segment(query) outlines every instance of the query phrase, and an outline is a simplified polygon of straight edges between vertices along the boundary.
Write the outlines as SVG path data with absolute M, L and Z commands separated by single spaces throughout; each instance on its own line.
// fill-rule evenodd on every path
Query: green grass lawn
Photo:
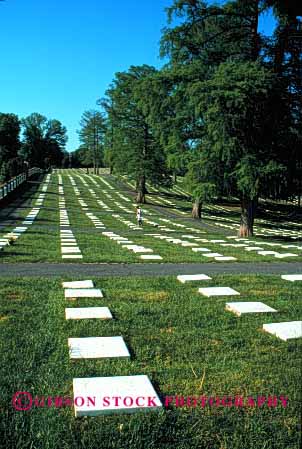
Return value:
M 119 198 L 118 192 L 132 200 L 128 193 L 120 189 L 112 190 L 97 176 L 88 177 L 80 170 L 62 170 L 63 184 L 67 210 L 71 226 L 83 255 L 83 259 L 79 263 L 85 262 L 90 263 L 131 263 L 135 262 L 150 263 L 142 261 L 139 256 L 122 247 L 115 242 L 102 235 L 102 230 L 96 228 L 80 206 L 68 174 L 72 175 L 80 192 L 81 198 L 87 203 L 88 211 L 93 213 L 106 225 L 104 231 L 110 230 L 152 250 L 163 257 L 163 262 L 171 263 L 176 262 L 208 262 L 219 263 L 198 253 L 194 253 L 191 248 L 186 248 L 155 238 L 147 234 L 159 232 L 180 239 L 182 235 L 191 234 L 210 240 L 223 239 L 229 242 L 221 228 L 201 228 L 195 223 L 183 217 L 168 218 L 171 222 L 166 225 L 175 232 L 161 230 L 155 226 L 145 223 L 143 230 L 132 230 L 113 214 L 119 214 L 121 218 L 135 223 L 135 209 L 133 203 Z M 6 247 L 0 255 L 0 262 L 67 262 L 61 258 L 59 233 L 59 210 L 58 175 L 53 173 L 48 189 L 44 203 L 36 220 L 15 244 L 10 247 Z M 208 248 L 212 251 L 228 256 L 236 257 L 239 262 L 278 262 L 279 260 L 271 256 L 264 257 L 252 252 L 248 252 L 241 248 L 223 247 L 212 242 L 199 242 L 199 246 Z M 161 225 L 167 224 L 162 219 L 166 219 L 165 210 L 171 210 L 167 205 L 159 210 L 149 204 L 144 206 L 145 218 Z M 285 244 L 296 243 L 286 238 L 254 238 L 249 239 L 260 247 L 262 242 L 273 242 Z M 281 259 L 282 261 L 297 262 L 302 262 L 302 250 L 288 249 L 280 249 L 281 252 L 292 252 L 300 255 L 296 258 Z M 97 203 L 97 199 L 93 197 L 89 189 L 93 190 L 99 199 L 112 208 L 113 212 L 108 212 Z M 20 214 L 16 224 L 20 224 L 31 208 L 26 207 Z M 34 207 L 35 201 L 40 191 L 32 193 L 31 206 Z M 119 208 L 116 202 L 130 209 L 130 214 Z M 176 224 L 181 224 L 197 231 L 176 227 Z M 14 226 L 8 226 L 0 234 L 13 230 Z M 110 180 L 110 185 L 114 185 L 112 178 L 105 178 Z M 262 247 L 267 251 L 276 248 Z M 196 234 L 202 229 L 204 234 Z
M 32 279 L 28 278 L 2 279 L 0 289 L 1 392 L 0 396 L 1 430 L 0 447 L 7 449 L 53 449 L 58 448 L 101 449 L 171 449 L 299 449 L 301 362 L 301 339 L 284 342 L 262 331 L 262 323 L 297 320 L 301 314 L 301 284 L 283 281 L 277 276 L 244 276 L 216 275 L 212 280 L 182 285 L 174 277 L 94 279 L 96 286 L 103 289 L 104 299 L 87 299 L 70 302 L 65 300 L 60 278 L 50 279 Z M 72 396 L 72 378 L 77 377 L 132 375 L 147 374 L 161 398 L 169 395 L 192 396 L 277 396 L 284 395 L 288 397 L 288 407 L 263 408 L 177 408 L 172 406 L 159 412 L 74 419 L 73 409 L 34 408 L 30 411 L 16 412 L 10 403 L 15 391 L 27 391 L 38 396 Z M 122 335 L 132 355 L 131 360 L 69 360 L 67 337 L 108 336 Z M 109 306 L 114 317 L 112 321 L 89 320 L 65 321 L 64 307 L 91 306 Z M 257 314 L 238 317 L 224 310 L 225 302 L 236 301 L 261 301 L 279 311 L 274 314 Z M 198 286 L 228 286 L 240 291 L 241 297 L 206 298 L 197 293 Z

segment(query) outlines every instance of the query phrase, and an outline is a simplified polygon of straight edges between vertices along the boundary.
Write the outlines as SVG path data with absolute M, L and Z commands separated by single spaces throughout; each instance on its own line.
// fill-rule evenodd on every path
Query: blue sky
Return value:
M 67 127 L 69 140 L 66 148 L 71 152 L 79 146 L 77 131 L 81 115 L 85 110 L 97 108 L 96 99 L 101 98 L 114 76 L 115 72 L 127 70 L 130 65 L 140 65 L 145 63 L 159 67 L 162 63 L 159 57 L 159 43 L 162 29 L 166 24 L 166 15 L 163 9 L 171 4 L 172 0 L 24 0 L 7 0 L 0 4 L 0 112 L 13 112 L 23 117 L 33 112 L 38 112 L 50 118 L 57 118 Z M 273 26 L 272 16 L 268 15 L 260 23 L 260 29 L 269 33 Z

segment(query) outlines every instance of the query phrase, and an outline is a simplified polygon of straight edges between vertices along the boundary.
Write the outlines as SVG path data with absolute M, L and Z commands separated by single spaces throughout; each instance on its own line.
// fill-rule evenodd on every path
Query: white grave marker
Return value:
M 86 307 L 82 308 L 65 308 L 65 314 L 66 320 L 73 319 L 112 319 L 112 316 L 110 311 L 109 308 L 105 307 Z
M 267 331 L 267 332 L 272 334 L 285 341 L 289 339 L 301 338 L 302 336 L 302 321 L 293 321 L 291 322 L 273 323 L 267 324 L 263 324 L 263 330 Z
M 66 255 L 62 255 L 62 259 L 82 259 L 83 257 L 82 255 L 78 254 L 64 254 Z
M 209 297 L 214 296 L 225 296 L 240 295 L 240 293 L 233 289 L 228 287 L 211 287 L 207 288 L 199 288 L 198 292 L 205 296 Z
M 158 255 L 141 255 L 140 258 L 144 260 L 162 260 L 162 257 Z
M 139 411 L 146 411 L 160 409 L 162 408 L 162 404 L 155 391 L 148 377 L 144 375 L 136 376 L 124 376 L 106 377 L 84 378 L 77 378 L 73 379 L 74 406 L 76 417 L 85 416 L 94 416 L 106 414 L 121 413 L 127 413 Z M 93 404 L 87 400 L 82 403 L 75 398 L 92 398 Z M 111 399 L 109 403 L 102 398 L 120 398 L 119 400 Z
M 223 255 L 218 253 L 207 253 L 202 255 L 205 257 L 223 257 Z
M 290 282 L 298 281 L 302 281 L 302 274 L 294 274 L 292 275 L 281 275 L 281 278 L 285 280 L 292 281 Z
M 99 289 L 92 288 L 88 289 L 84 288 L 79 288 L 81 289 L 66 289 L 65 292 L 65 297 L 66 299 L 71 298 L 102 298 L 103 296 L 102 291 Z
M 177 281 L 178 279 L 181 283 L 185 283 L 188 281 L 195 281 L 206 280 L 210 280 L 212 279 L 208 276 L 204 274 L 196 274 L 192 275 L 178 275 L 177 277 Z
M 226 303 L 226 310 L 230 311 L 234 313 L 239 316 L 241 316 L 241 314 L 250 313 L 260 313 L 277 312 L 276 310 L 272 308 L 261 302 L 234 302 L 230 303 Z
M 118 336 L 114 337 L 96 337 L 74 338 L 68 338 L 68 344 L 70 351 L 70 358 L 74 359 L 91 358 L 97 358 L 130 357 L 130 354 L 124 341 L 122 336 Z
M 63 282 L 62 284 L 63 288 L 73 288 L 77 289 L 86 288 L 93 288 L 94 286 L 94 285 L 92 280 L 82 280 L 84 281 L 79 281 Z

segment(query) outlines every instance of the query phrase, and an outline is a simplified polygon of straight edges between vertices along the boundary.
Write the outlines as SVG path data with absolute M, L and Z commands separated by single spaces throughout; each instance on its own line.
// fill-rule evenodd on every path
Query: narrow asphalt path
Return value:
M 182 263 L 172 264 L 107 264 L 43 263 L 17 263 L 13 264 L 7 263 L 0 264 L 0 277 L 18 277 L 22 276 L 45 277 L 52 277 L 65 275 L 82 276 L 98 276 L 102 277 L 121 276 L 153 276 L 155 277 L 168 275 L 187 274 L 196 274 L 200 273 L 211 274 L 262 274 L 267 275 L 274 274 L 278 275 L 283 274 L 302 274 L 302 264 L 298 263 L 245 263 L 219 264 L 208 263 L 200 264 Z

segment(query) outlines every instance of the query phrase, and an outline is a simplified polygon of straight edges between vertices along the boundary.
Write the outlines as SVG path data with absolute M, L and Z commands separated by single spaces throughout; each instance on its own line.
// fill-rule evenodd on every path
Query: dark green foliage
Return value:
M 301 195 L 302 91 L 302 55 L 301 8 L 294 2 L 284 2 L 269 0 L 239 0 L 226 2 L 220 5 L 211 5 L 199 0 L 175 0 L 167 10 L 170 27 L 164 30 L 161 45 L 161 55 L 169 58 L 168 64 L 157 77 L 153 94 L 149 99 L 149 115 L 160 135 L 168 155 L 174 166 L 185 159 L 187 168 L 187 186 L 196 202 L 210 201 L 214 196 L 233 195 L 241 197 L 245 214 L 248 201 L 256 201 L 259 196 L 277 199 Z M 274 35 L 271 39 L 259 33 L 259 18 L 272 6 L 278 23 Z M 252 233 L 253 211 L 251 216 L 249 233 Z M 177 25 L 172 23 L 177 18 Z
M 15 114 L 10 114 L 0 113 L 0 181 L 4 181 L 16 175 L 21 172 L 23 167 L 22 160 L 18 157 L 18 153 L 20 149 L 20 122 L 18 118 Z
M 29 162 L 30 166 L 37 166 L 41 168 L 48 168 L 51 166 L 60 166 L 64 155 L 63 151 L 67 141 L 66 128 L 57 120 L 49 120 L 44 116 L 38 113 L 34 113 L 21 121 L 24 128 L 22 146 L 20 154 Z
M 150 123 L 145 110 L 145 105 L 148 100 L 148 92 L 145 88 L 147 80 L 155 74 L 156 70 L 152 67 L 145 65 L 140 67 L 133 66 L 126 72 L 117 73 L 111 86 L 106 93 L 107 97 L 101 101 L 108 115 L 108 123 L 106 159 L 111 167 L 118 173 L 126 173 L 132 176 L 136 181 L 138 194 L 137 202 L 145 202 L 146 185 L 147 181 L 157 184 L 167 183 L 167 173 L 165 157 L 160 141 Z
M 80 141 L 83 143 L 77 153 L 77 157 L 82 165 L 87 166 L 93 165 L 94 169 L 94 173 L 97 173 L 99 167 L 103 166 L 104 152 L 104 138 L 106 130 L 106 122 L 103 114 L 98 111 L 90 110 L 83 113 L 80 123 L 81 128 L 79 132 Z

